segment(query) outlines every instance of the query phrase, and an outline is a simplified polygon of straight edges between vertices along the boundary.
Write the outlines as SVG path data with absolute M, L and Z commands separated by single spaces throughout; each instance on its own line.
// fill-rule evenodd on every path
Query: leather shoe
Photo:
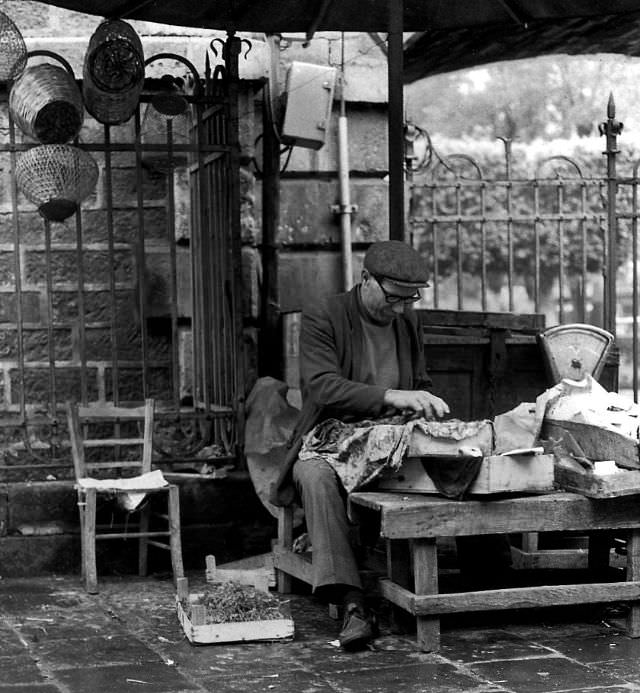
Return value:
M 368 613 L 361 604 L 351 603 L 345 606 L 343 625 L 339 637 L 340 644 L 345 650 L 354 651 L 362 649 L 375 638 L 378 632 L 376 620 L 373 614 Z

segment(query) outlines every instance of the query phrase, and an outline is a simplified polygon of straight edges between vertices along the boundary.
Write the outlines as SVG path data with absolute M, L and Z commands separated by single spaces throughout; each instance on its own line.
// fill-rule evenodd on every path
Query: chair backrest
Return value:
M 110 478 L 122 476 L 134 476 L 151 471 L 153 439 L 154 399 L 147 399 L 142 407 L 124 407 L 108 405 L 96 406 L 81 406 L 72 402 L 67 402 L 67 410 L 68 424 L 75 475 L 77 479 L 95 476 L 105 476 Z

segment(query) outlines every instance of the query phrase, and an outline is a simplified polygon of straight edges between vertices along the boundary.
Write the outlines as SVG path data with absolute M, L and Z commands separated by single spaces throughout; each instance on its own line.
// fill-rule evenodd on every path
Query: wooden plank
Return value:
M 617 465 L 629 469 L 640 469 L 640 451 L 638 441 L 611 430 L 602 427 L 574 421 L 558 421 L 545 419 L 542 426 L 541 437 L 550 440 L 562 440 L 564 434 L 568 432 L 582 448 L 586 457 L 591 460 L 615 460 Z
M 268 567 L 256 568 L 224 568 L 216 566 L 215 557 L 211 555 L 205 556 L 206 566 L 206 571 L 205 573 L 206 581 L 210 583 L 235 581 L 241 584 L 250 585 L 264 592 L 268 592 L 270 582 L 273 575 L 273 569 Z
M 482 327 L 498 329 L 523 330 L 530 330 L 537 332 L 545 328 L 545 315 L 536 313 L 524 314 L 478 311 L 465 311 L 430 309 L 416 309 L 420 321 L 425 328 L 431 325 L 462 327 Z
M 468 490 L 469 494 L 483 495 L 508 492 L 548 492 L 554 489 L 554 455 L 526 455 L 512 456 L 490 455 L 484 457 L 478 475 Z M 439 493 L 437 487 L 425 471 L 420 459 L 408 457 L 397 471 L 389 470 L 380 475 L 377 487 L 381 490 L 426 493 Z
M 268 575 L 270 588 L 276 586 L 276 576 L 275 574 L 273 552 L 269 552 L 246 557 L 217 566 L 220 570 L 239 569 L 259 569 Z
M 490 453 L 493 449 L 494 432 L 492 423 L 487 420 L 480 423 L 476 432 L 458 440 L 447 437 L 438 437 L 427 433 L 416 427 L 412 431 L 409 441 L 406 454 L 407 458 L 414 458 L 429 455 L 458 455 L 461 446 L 476 447 L 486 454 Z
M 627 495 L 633 495 L 640 494 L 640 470 L 620 470 L 613 474 L 600 476 L 566 462 L 561 459 L 555 464 L 555 483 L 559 488 L 581 494 L 591 498 L 612 498 Z
M 390 601 L 417 615 L 434 615 L 452 613 L 489 611 L 510 609 L 531 608 L 592 603 L 640 600 L 640 582 L 596 583 L 568 585 L 540 586 L 471 592 L 430 595 L 416 595 L 388 580 L 381 580 L 380 584 L 382 595 Z
M 524 551 L 511 545 L 512 564 L 514 569 L 521 570 L 528 570 L 532 569 L 543 570 L 586 569 L 588 564 L 588 553 L 586 549 L 550 549 L 542 550 Z
M 375 492 L 358 492 L 350 494 L 348 503 L 376 509 L 381 513 L 381 536 L 388 538 L 404 538 L 517 533 L 532 531 L 577 531 L 603 529 L 627 529 L 640 527 L 640 505 L 633 496 L 610 499 L 590 499 L 577 494 L 561 493 L 488 500 L 468 500 L 460 502 L 434 496 Z
M 277 570 L 302 581 L 308 584 L 313 584 L 313 573 L 311 561 L 302 554 L 293 553 L 292 551 L 276 545 L 273 549 L 274 566 Z

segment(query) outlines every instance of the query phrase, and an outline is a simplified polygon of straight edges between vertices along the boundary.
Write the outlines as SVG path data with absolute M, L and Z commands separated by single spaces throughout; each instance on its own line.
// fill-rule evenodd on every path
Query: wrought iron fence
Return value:
M 598 325 L 616 334 L 621 353 L 620 386 L 638 395 L 638 257 L 637 236 L 638 214 L 638 163 L 631 162 L 630 176 L 618 173 L 618 139 L 623 127 L 616 119 L 614 101 L 610 98 L 600 131 L 606 138 L 606 147 L 597 160 L 547 153 L 533 162 L 517 160 L 510 140 L 502 139 L 489 161 L 481 161 L 465 153 L 440 156 L 431 148 L 422 165 L 409 166 L 410 211 L 409 226 L 413 244 L 425 255 L 433 276 L 432 287 L 425 292 L 422 307 L 545 314 L 547 325 L 582 322 Z

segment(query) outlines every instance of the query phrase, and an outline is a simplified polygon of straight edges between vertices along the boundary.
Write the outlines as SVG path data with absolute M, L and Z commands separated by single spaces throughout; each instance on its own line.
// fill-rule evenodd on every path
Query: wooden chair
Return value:
M 148 398 L 142 407 L 99 406 L 85 407 L 67 402 L 68 424 L 76 481 L 80 521 L 82 573 L 88 593 L 97 593 L 96 544 L 97 540 L 138 539 L 138 566 L 140 575 L 147 575 L 148 545 L 170 551 L 174 582 L 184 575 L 181 544 L 179 489 L 176 485 L 166 483 L 159 472 L 151 471 L 153 433 L 154 401 Z M 96 525 L 97 503 L 98 495 L 114 502 L 145 500 L 133 509 L 125 509 L 126 519 L 125 525 Z M 146 494 L 156 497 L 164 495 L 167 505 L 166 512 L 153 514 L 161 519 L 161 528 L 151 527 L 152 510 Z M 134 513 L 139 521 L 131 523 L 130 518 Z

